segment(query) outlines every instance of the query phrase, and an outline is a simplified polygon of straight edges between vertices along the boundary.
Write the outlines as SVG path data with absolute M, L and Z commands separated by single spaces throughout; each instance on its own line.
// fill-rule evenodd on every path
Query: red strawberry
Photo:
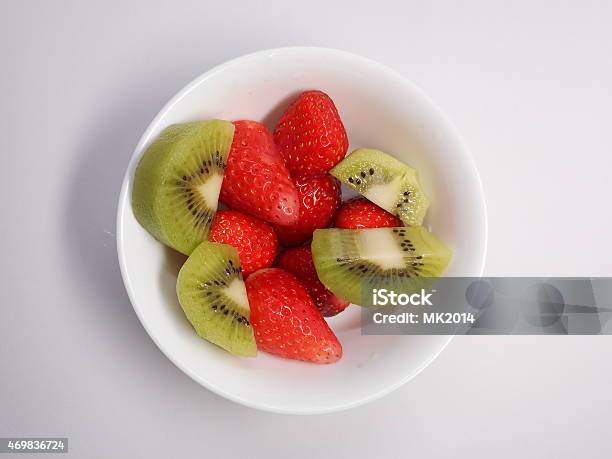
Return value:
M 299 208 L 296 187 L 292 181 L 283 159 L 273 141 L 272 137 L 263 124 L 253 121 L 234 121 L 235 131 L 220 194 L 220 200 L 232 208 L 245 212 L 273 223 L 284 224 L 292 224 L 297 221 Z
M 297 179 L 295 183 L 298 189 L 299 203 L 299 219 L 294 225 L 274 225 L 281 244 L 287 246 L 297 245 L 311 238 L 315 229 L 324 228 L 330 225 L 341 203 L 340 186 L 338 180 L 328 174 L 304 179 Z
M 326 288 L 320 281 L 316 272 L 312 258 L 311 249 L 307 246 L 288 249 L 280 255 L 277 261 L 277 266 L 286 270 L 295 276 L 302 283 L 309 293 L 315 304 L 323 316 L 329 317 L 337 314 L 344 310 L 350 303 L 339 298 Z
M 318 363 L 334 363 L 342 357 L 342 346 L 317 309 L 307 291 L 293 275 L 281 269 L 269 268 L 254 273 L 245 282 L 250 308 L 250 320 L 253 328 L 258 349 L 287 358 L 302 360 Z
M 254 217 L 231 210 L 223 210 L 217 212 L 212 223 L 209 238 L 212 241 L 233 246 L 238 252 L 243 273 L 246 276 L 255 271 L 272 266 L 278 250 L 278 243 L 276 235 L 270 225 Z
M 306 177 L 326 173 L 345 157 L 348 147 L 348 140 L 346 132 L 334 103 L 328 95 L 320 91 L 308 91 L 303 93 L 287 108 L 276 127 L 274 134 L 274 139 L 279 148 L 289 170 L 294 177 Z
M 335 224 L 337 228 L 349 229 L 368 228 L 391 227 L 399 227 L 403 225 L 400 219 L 373 203 L 364 198 L 355 198 L 343 204 L 336 217 Z

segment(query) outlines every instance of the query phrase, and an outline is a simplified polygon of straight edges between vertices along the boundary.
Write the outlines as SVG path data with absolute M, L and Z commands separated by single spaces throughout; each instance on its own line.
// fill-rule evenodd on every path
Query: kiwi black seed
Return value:
M 181 269 L 177 281 L 177 292 L 180 303 L 188 319 L 199 336 L 221 347 L 234 354 L 245 356 L 254 356 L 257 350 L 250 318 L 250 310 L 245 287 L 242 278 L 237 250 L 228 245 L 203 241 L 192 253 Z

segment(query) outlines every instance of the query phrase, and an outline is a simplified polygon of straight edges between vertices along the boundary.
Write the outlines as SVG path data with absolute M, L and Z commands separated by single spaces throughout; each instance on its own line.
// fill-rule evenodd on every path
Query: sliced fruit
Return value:
M 269 132 L 262 123 L 252 121 L 234 121 L 235 132 L 221 191 L 220 200 L 232 208 L 255 216 L 272 223 L 287 225 L 295 223 L 298 219 L 299 214 L 298 193 L 281 156 Z
M 172 125 L 165 129 L 146 150 L 136 169 L 132 195 L 132 207 L 136 218 L 145 229 L 161 242 L 183 253 L 188 255 L 207 237 L 213 217 L 217 208 L 219 194 L 227 159 L 235 130 L 231 123 L 219 120 L 211 120 Z
M 347 155 L 348 141 L 346 132 L 334 103 L 328 95 L 320 91 L 303 92 L 287 109 L 278 123 L 274 132 L 274 139 L 277 144 L 289 170 L 294 177 L 307 177 L 326 173 Z
M 285 250 L 279 257 L 277 261 L 277 266 L 293 274 L 305 287 L 319 310 L 324 317 L 330 317 L 336 315 L 344 310 L 350 303 L 339 298 L 327 289 L 320 281 L 316 272 L 313 261 L 310 247 L 305 246 Z
M 257 270 L 272 266 L 277 254 L 278 248 L 277 237 L 271 225 L 257 218 L 233 210 L 221 210 L 215 215 L 210 232 L 209 239 L 215 242 L 232 245 L 238 252 L 243 272 L 245 277 Z
M 359 305 L 370 306 L 372 288 L 392 290 L 399 294 L 414 292 L 426 285 L 422 279 L 441 276 L 450 261 L 452 253 L 445 245 L 423 227 L 401 227 L 399 228 L 381 228 L 352 230 L 346 229 L 324 229 L 315 231 L 312 244 L 313 261 L 320 280 L 327 288 L 340 297 Z
M 341 207 L 335 219 L 335 227 L 346 229 L 373 228 L 388 227 L 399 227 L 403 225 L 400 219 L 365 198 L 354 198 L 344 203 Z
M 275 229 L 281 244 L 285 246 L 293 246 L 298 245 L 311 238 L 315 229 L 324 228 L 330 225 L 341 203 L 340 185 L 337 179 L 329 175 L 323 175 L 296 180 L 299 198 L 299 219 L 294 225 L 275 225 Z
M 251 310 L 251 318 L 258 348 L 263 351 L 286 358 L 301 360 L 317 363 L 334 363 L 342 357 L 342 346 L 317 309 L 305 288 L 293 275 L 281 269 L 269 268 L 253 273 L 246 281 L 246 287 Z
M 256 356 L 257 350 L 253 330 L 250 320 L 250 308 L 242 276 L 238 254 L 234 248 L 228 245 L 209 242 L 202 242 L 193 252 L 180 270 L 177 281 L 177 292 L 179 301 L 188 319 L 199 336 L 223 348 L 233 354 L 244 356 Z
M 399 218 L 407 225 L 421 225 L 429 206 L 429 201 L 421 189 L 416 171 L 393 157 L 379 150 L 369 149 L 357 149 L 330 171 L 330 173 L 371 201 Z

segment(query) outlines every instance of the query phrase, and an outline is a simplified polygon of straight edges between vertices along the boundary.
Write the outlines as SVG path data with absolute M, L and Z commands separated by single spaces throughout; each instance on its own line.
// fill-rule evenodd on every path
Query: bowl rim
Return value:
M 329 57 L 340 57 L 357 61 L 391 77 L 400 79 L 436 113 L 444 129 L 451 134 L 456 141 L 458 149 L 463 152 L 464 159 L 469 162 L 478 187 L 483 219 L 483 237 L 482 254 L 479 264 L 479 277 L 483 274 L 488 245 L 488 223 L 486 202 L 482 182 L 473 157 L 462 136 L 454 124 L 436 103 L 418 86 L 398 71 L 374 60 L 343 50 L 325 47 L 305 46 L 294 46 L 265 49 L 236 57 L 213 67 L 194 78 L 171 97 L 152 120 L 140 138 L 130 157 L 122 183 L 117 209 L 116 235 L 118 259 L 123 282 L 131 304 L 138 318 L 148 335 L 159 349 L 171 362 L 192 379 L 212 392 L 236 403 L 255 409 L 282 414 L 294 414 L 301 415 L 324 414 L 346 410 L 374 401 L 394 391 L 415 377 L 435 360 L 451 341 L 454 335 L 445 335 L 445 340 L 440 347 L 418 366 L 398 380 L 381 390 L 350 402 L 331 405 L 325 407 L 294 409 L 263 403 L 236 395 L 211 382 L 194 371 L 177 356 L 172 354 L 148 327 L 141 308 L 137 304 L 125 256 L 123 231 L 124 221 L 123 210 L 129 199 L 128 193 L 132 179 L 134 166 L 139 153 L 148 142 L 160 120 L 180 101 L 196 87 L 212 76 L 233 66 L 263 57 L 287 53 L 306 52 L 326 53 Z

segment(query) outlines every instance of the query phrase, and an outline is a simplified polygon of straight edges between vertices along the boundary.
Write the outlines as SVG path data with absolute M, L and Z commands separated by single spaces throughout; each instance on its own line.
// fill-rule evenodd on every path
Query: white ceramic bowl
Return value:
M 258 52 L 230 61 L 207 72 L 186 86 L 159 112 L 138 143 L 125 176 L 118 209 L 117 233 L 119 260 L 124 281 L 134 309 L 146 330 L 165 355 L 187 374 L 205 387 L 231 400 L 255 408 L 276 412 L 299 414 L 331 412 L 356 406 L 378 398 L 407 382 L 429 364 L 451 340 L 449 336 L 361 336 L 359 307 L 352 306 L 329 322 L 344 347 L 344 357 L 334 365 L 317 365 L 277 358 L 263 353 L 254 359 L 236 358 L 198 337 L 184 316 L 175 295 L 176 275 L 183 259 L 153 239 L 135 220 L 130 203 L 134 170 L 144 150 L 160 131 L 170 124 L 208 118 L 263 120 L 271 128 L 289 102 L 301 91 L 316 88 L 327 92 L 335 102 L 348 132 L 351 147 L 374 147 L 392 153 L 419 171 L 423 187 L 432 202 L 426 222 L 440 238 L 453 248 L 454 258 L 447 272 L 447 276 L 479 276 L 483 267 L 487 236 L 485 207 L 480 180 L 472 159 L 455 128 L 425 94 L 398 73 L 370 60 L 338 50 L 315 48 L 284 48 Z

